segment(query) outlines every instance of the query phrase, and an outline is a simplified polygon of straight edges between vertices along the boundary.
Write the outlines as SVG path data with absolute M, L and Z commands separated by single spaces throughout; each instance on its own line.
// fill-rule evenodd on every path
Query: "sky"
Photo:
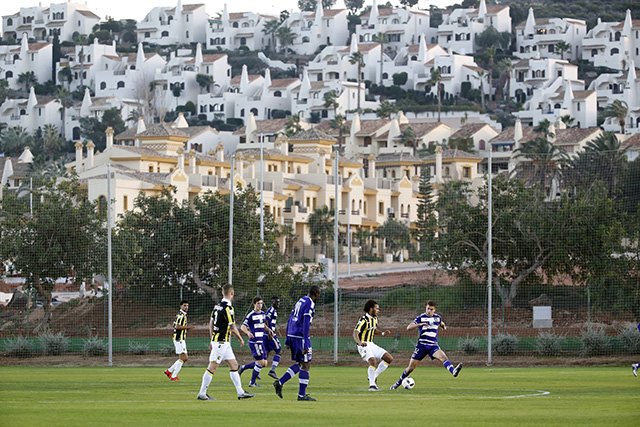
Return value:
M 75 0 L 74 3 L 86 3 L 90 10 L 97 14 L 103 21 L 108 15 L 117 19 L 134 19 L 138 21 L 142 20 L 153 7 L 160 6 L 173 6 L 177 5 L 177 0 Z M 241 12 L 250 11 L 278 15 L 281 10 L 292 10 L 297 11 L 297 0 L 244 0 L 237 2 L 222 0 L 182 0 L 182 4 L 193 4 L 204 3 L 208 14 L 213 17 L 222 11 L 225 1 L 229 12 Z M 45 6 L 62 3 L 67 0 L 44 1 L 40 0 L 23 0 L 19 2 L 14 2 L 7 0 L 0 0 L 0 16 L 9 15 L 19 12 L 20 7 L 32 7 L 40 3 Z M 448 0 L 420 0 L 419 7 L 427 9 L 430 4 L 440 7 L 462 1 Z M 343 0 L 337 0 L 335 7 L 343 8 L 344 4 Z M 391 0 L 392 5 L 399 6 L 399 0 Z M 365 6 L 373 4 L 373 0 L 365 0 Z M 377 0 L 378 4 L 386 3 L 386 0 Z

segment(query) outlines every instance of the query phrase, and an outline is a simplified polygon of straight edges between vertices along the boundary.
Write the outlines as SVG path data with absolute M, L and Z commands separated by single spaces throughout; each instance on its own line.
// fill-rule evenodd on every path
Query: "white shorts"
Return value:
M 186 342 L 185 340 L 182 340 L 178 341 L 173 341 L 175 349 L 176 354 L 188 353 L 187 352 Z
M 235 356 L 232 350 L 230 342 L 217 342 L 213 341 L 215 342 L 211 342 L 211 351 L 209 359 L 209 362 L 214 362 L 220 364 L 226 360 L 235 360 Z
M 362 347 L 364 346 L 357 346 L 358 351 L 361 357 L 364 361 L 368 361 L 371 357 L 381 360 L 383 356 L 386 352 L 386 350 L 380 347 L 372 342 L 366 342 L 368 346 Z

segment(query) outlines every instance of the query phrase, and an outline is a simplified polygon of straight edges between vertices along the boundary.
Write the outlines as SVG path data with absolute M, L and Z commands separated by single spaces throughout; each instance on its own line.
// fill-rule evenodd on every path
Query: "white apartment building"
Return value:
M 420 10 L 416 8 L 406 8 L 378 9 L 377 0 L 373 0 L 373 4 L 370 11 L 361 16 L 361 24 L 357 25 L 355 34 L 359 43 L 380 42 L 377 38 L 380 33 L 385 33 L 385 48 L 390 49 L 397 50 L 408 45 L 417 44 L 420 34 L 426 34 L 430 39 L 435 35 L 436 29 L 430 27 L 430 12 L 427 10 Z
M 426 42 L 427 38 L 423 33 L 420 37 L 419 43 L 401 48 L 397 52 L 395 58 L 390 63 L 386 61 L 383 67 L 383 84 L 388 85 L 393 85 L 393 74 L 407 73 L 407 81 L 402 87 L 405 89 L 415 89 L 418 78 L 424 79 L 426 65 L 436 57 L 449 55 L 447 51 L 437 44 L 429 44 Z
M 71 91 L 75 90 L 82 85 L 88 86 L 95 91 L 96 72 L 100 71 L 109 70 L 109 61 L 119 57 L 116 51 L 116 41 L 108 45 L 99 44 L 98 38 L 96 37 L 93 44 L 86 46 L 76 45 L 71 53 L 67 54 L 66 58 L 61 58 L 56 65 L 56 82 Z M 66 67 L 70 68 L 72 81 L 61 80 L 60 71 Z
M 20 75 L 28 72 L 33 72 L 36 78 L 38 83 L 44 83 L 52 79 L 52 57 L 53 53 L 52 44 L 47 42 L 37 43 L 28 43 L 27 38 L 23 37 L 20 45 L 6 45 L 0 46 L 0 78 L 7 80 L 9 88 L 26 90 L 25 86 L 18 82 Z
M 183 5 L 181 0 L 178 0 L 176 6 L 172 7 L 161 6 L 155 7 L 147 14 L 143 20 L 138 22 L 136 31 L 138 41 L 161 45 L 200 43 L 206 43 L 207 38 L 208 16 L 206 12 L 204 4 L 187 4 Z
M 438 28 L 437 33 L 437 40 L 431 41 L 438 44 L 449 51 L 464 55 L 475 53 L 475 37 L 487 29 L 492 26 L 499 32 L 511 32 L 511 23 L 510 10 L 509 6 L 496 6 L 486 7 L 486 0 L 481 0 L 478 8 L 456 9 L 448 13 L 443 13 L 443 21 Z
M 30 7 L 21 7 L 19 11 L 12 15 L 2 16 L 3 40 L 7 40 L 12 37 L 19 41 L 25 33 L 28 39 L 34 39 L 38 41 L 52 41 L 54 34 L 58 35 L 60 41 L 72 41 L 75 33 L 87 35 L 91 33 L 94 26 L 99 23 L 100 17 L 88 9 L 87 5 L 69 1 L 64 3 L 50 4 L 48 8 L 41 5 Z
M 625 121 L 625 133 L 632 134 L 640 132 L 640 79 L 638 79 L 638 74 L 639 70 L 635 67 L 635 62 L 632 60 L 629 67 L 626 71 L 615 74 L 600 74 L 597 79 L 592 82 L 588 89 L 597 91 L 597 103 L 600 108 L 605 108 L 616 100 L 624 102 L 626 104 L 628 111 Z M 602 126 L 606 131 L 614 131 L 618 133 L 623 133 L 617 118 L 606 118 Z
M 556 83 L 558 79 L 572 82 L 574 90 L 584 90 L 584 82 L 578 79 L 578 67 L 565 60 L 546 58 L 544 59 L 523 59 L 519 61 L 514 61 L 513 68 L 511 72 L 510 91 L 510 96 L 518 101 L 523 103 L 534 95 L 535 91 L 548 89 L 551 85 L 560 85 L 561 82 Z
M 352 36 L 350 45 L 342 46 L 326 46 L 308 65 L 305 70 L 308 74 L 311 81 L 337 82 L 350 79 L 357 80 L 357 64 L 350 64 L 350 56 L 356 52 L 361 52 L 365 65 L 361 70 L 361 81 L 369 80 L 375 82 L 379 82 L 381 45 L 377 43 L 357 43 L 356 36 Z M 383 56 L 386 62 L 390 62 L 390 58 L 385 54 Z
M 292 32 L 296 35 L 294 42 L 288 48 L 300 54 L 313 54 L 322 46 L 334 45 L 343 46 L 348 43 L 349 34 L 347 24 L 347 11 L 344 9 L 322 9 L 322 3 L 318 2 L 315 12 L 297 12 L 291 13 L 290 17 L 285 20 L 282 25 L 291 28 Z
M 436 96 L 436 88 L 429 85 L 432 71 L 436 69 L 440 71 L 441 79 L 441 97 L 459 95 L 463 82 L 468 82 L 472 88 L 481 89 L 489 86 L 484 84 L 488 76 L 488 71 L 477 66 L 472 56 L 450 54 L 448 55 L 442 55 L 433 57 L 430 61 L 424 64 L 424 69 L 413 76 L 414 88 L 415 90 L 431 92 Z M 481 79 L 479 72 L 484 76 Z
M 596 66 L 601 66 L 619 70 L 624 70 L 629 67 L 630 62 L 640 63 L 640 20 L 632 20 L 631 13 L 628 9 L 623 22 L 602 22 L 598 18 L 598 24 L 588 32 L 586 36 L 583 40 L 583 48 L 582 59 L 588 60 Z
M 32 134 L 36 129 L 41 128 L 48 124 L 55 126 L 62 133 L 63 118 L 62 105 L 54 97 L 48 96 L 37 96 L 31 86 L 28 99 L 6 99 L 0 107 L 0 123 L 5 123 L 7 127 L 21 127 Z
M 524 59 L 547 58 L 556 58 L 574 60 L 582 57 L 582 40 L 586 37 L 587 28 L 586 21 L 568 18 L 535 18 L 533 8 L 529 8 L 527 20 L 515 27 L 516 39 L 516 55 Z M 570 50 L 565 52 L 559 51 L 556 46 L 560 42 L 564 42 L 570 45 Z
M 245 12 L 229 13 L 227 9 L 227 5 L 225 2 L 222 14 L 215 19 L 209 20 L 209 24 L 206 29 L 206 45 L 207 49 L 223 49 L 234 50 L 245 47 L 247 49 L 253 51 L 269 49 L 272 50 L 275 48 L 275 38 L 264 33 L 265 24 L 270 21 L 279 21 L 278 17 L 252 12 Z

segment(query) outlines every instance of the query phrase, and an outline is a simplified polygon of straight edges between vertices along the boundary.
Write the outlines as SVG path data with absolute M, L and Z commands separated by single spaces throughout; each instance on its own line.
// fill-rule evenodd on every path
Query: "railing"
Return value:
M 379 179 L 378 182 L 378 188 L 385 189 L 391 189 L 391 181 L 386 180 L 382 179 Z
M 223 32 L 224 30 L 225 29 L 219 28 L 214 28 L 216 29 L 211 28 L 211 31 L 215 33 L 219 32 Z
M 337 65 L 338 63 L 338 61 L 336 60 L 331 60 L 327 61 L 327 64 L 330 65 Z
M 389 213 L 387 214 L 388 218 L 393 218 L 391 219 L 395 218 L 395 213 Z
M 297 104 L 307 104 L 307 99 L 303 99 L 301 100 L 296 100 Z
M 283 224 L 293 224 L 293 219 L 291 218 L 284 218 L 283 222 L 285 223 Z
M 338 214 L 340 215 L 344 215 L 346 214 L 346 210 L 342 209 L 340 209 L 339 211 L 338 209 Z
M 123 70 L 119 71 L 113 71 L 113 75 L 124 75 L 126 74 L 126 70 Z
M 273 182 L 263 182 L 263 190 L 266 191 L 273 191 Z M 258 184 L 258 188 L 260 186 L 259 182 Z
M 204 186 L 213 187 L 217 187 L 217 179 L 218 177 L 214 175 L 205 175 L 203 176 L 202 177 L 202 185 Z
M 328 175 L 327 178 L 327 184 L 329 184 L 333 185 L 335 182 L 335 177 L 331 175 Z M 343 182 L 342 177 L 339 177 L 338 180 L 338 185 L 342 185 Z
M 401 216 L 401 218 L 409 218 L 409 213 L 402 213 Z
M 12 114 L 10 117 L 11 120 L 20 120 L 20 118 L 21 116 L 16 114 Z
M 44 19 L 37 19 L 36 21 L 35 19 L 35 24 L 44 24 Z
M 301 213 L 307 213 L 308 211 L 309 210 L 305 207 L 298 207 L 298 212 Z
M 172 76 L 180 76 L 182 75 L 182 71 L 180 70 L 176 71 L 174 71 L 172 72 Z
M 283 207 L 283 212 L 286 213 L 290 213 L 292 212 L 292 208 L 290 207 L 285 207 L 284 209 Z
M 351 213 L 351 215 L 360 215 L 360 210 L 352 210 Z

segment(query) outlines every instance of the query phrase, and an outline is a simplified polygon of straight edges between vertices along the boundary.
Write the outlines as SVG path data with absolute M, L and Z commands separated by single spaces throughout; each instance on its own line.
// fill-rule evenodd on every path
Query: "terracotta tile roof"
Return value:
M 38 51 L 45 47 L 49 45 L 51 45 L 52 44 L 47 42 L 43 42 L 41 43 L 29 43 L 28 46 L 28 50 L 31 51 Z M 11 49 L 11 52 L 19 52 L 21 49 L 21 47 L 18 47 L 14 49 Z
M 419 44 L 415 44 L 408 47 L 408 52 L 411 53 L 418 53 L 420 45 Z M 437 44 L 426 44 L 427 50 L 429 50 L 438 46 Z
M 624 27 L 624 20 L 613 26 L 612 25 L 612 29 L 620 29 Z M 640 20 L 632 20 L 632 28 L 639 28 L 640 26 Z
M 191 127 L 182 128 L 178 128 L 176 129 L 180 131 L 186 133 L 189 137 L 193 138 L 193 137 L 201 134 L 207 131 L 210 131 L 217 134 L 219 132 L 218 131 L 210 126 L 189 126 Z
M 324 9 L 323 12 L 323 17 L 332 17 L 346 11 L 346 9 Z M 315 12 L 305 15 L 303 15 L 307 18 L 315 18 L 316 13 Z
M 488 126 L 492 129 L 488 124 L 484 123 L 473 123 L 465 125 L 452 135 L 450 138 L 466 138 L 471 137 L 486 126 Z
M 473 71 L 482 71 L 487 72 L 487 70 L 477 66 L 465 65 L 463 66 Z
M 272 83 L 270 87 L 271 88 L 275 89 L 280 88 L 286 88 L 293 84 L 297 83 L 301 83 L 300 79 L 296 78 L 290 78 L 286 79 L 278 79 L 272 80 Z
M 240 85 L 241 79 L 241 75 L 239 75 L 232 78 L 230 83 L 232 86 L 235 85 Z M 260 78 L 264 77 L 260 75 L 248 75 L 248 81 L 251 82 L 252 82 L 259 78 Z
M 43 106 L 48 104 L 54 101 L 56 101 L 56 97 L 52 96 L 46 96 L 38 95 L 36 96 L 37 100 L 37 105 L 35 106 Z
M 245 12 L 236 12 L 234 13 L 229 13 L 229 19 L 232 20 L 239 20 L 245 17 Z
M 182 6 L 183 12 L 189 12 L 205 6 L 204 4 L 188 4 Z
M 595 91 L 586 90 L 582 91 L 578 90 L 579 91 L 573 91 L 574 96 L 573 99 L 585 99 L 592 95 L 598 93 Z M 555 96 L 550 99 L 554 100 L 563 100 L 565 91 L 561 91 Z
M 529 59 L 523 59 L 519 61 L 514 65 L 514 68 L 529 68 L 530 64 Z
M 99 19 L 100 19 L 100 17 L 91 11 L 87 10 L 76 10 L 78 13 L 88 18 Z
M 433 130 L 443 124 L 441 123 L 437 123 L 406 123 L 400 124 L 400 130 L 401 132 L 405 130 L 409 127 L 411 127 L 418 138 L 422 138 L 428 134 Z M 379 139 L 387 139 L 388 137 L 389 131 L 387 131 L 377 137 Z
M 364 44 L 358 44 L 358 51 L 365 53 L 370 51 L 376 47 L 379 46 L 379 43 L 368 43 Z M 339 51 L 339 53 L 349 53 L 350 51 L 350 47 L 346 47 L 346 48 Z
M 310 129 L 301 131 L 289 138 L 290 141 L 314 141 L 321 140 L 337 142 L 337 139 L 324 132 L 315 128 Z
M 385 8 L 378 8 L 378 16 L 388 16 L 394 14 L 394 10 L 393 9 Z M 361 18 L 370 17 L 371 13 L 369 9 L 369 12 L 368 12 L 361 16 Z
M 485 9 L 487 9 L 487 14 L 496 14 L 504 9 L 509 8 L 509 6 L 489 6 Z M 471 15 L 476 15 L 480 12 L 477 8 L 476 10 L 468 14 Z
M 407 153 L 394 153 L 392 154 L 381 154 L 376 157 L 376 165 L 382 165 L 386 163 L 408 162 L 417 163 L 422 163 L 422 159 Z
M 122 132 L 114 137 L 114 140 L 127 140 L 134 139 L 137 133 L 137 123 L 131 127 Z
M 160 157 L 168 159 L 176 159 L 176 156 L 173 156 L 158 152 L 147 148 L 130 146 L 122 146 L 118 145 L 117 147 L 126 151 L 137 154 L 141 156 L 156 157 Z
M 284 119 L 257 120 L 256 121 L 256 133 L 269 134 L 275 134 L 284 131 L 288 119 Z M 244 135 L 246 131 L 246 126 L 245 126 L 235 131 L 232 135 Z
M 490 140 L 491 143 L 503 143 L 507 142 L 514 143 L 514 135 L 515 127 L 508 127 L 500 133 L 497 136 Z M 541 134 L 534 131 L 534 127 L 524 126 L 522 128 L 523 132 L 523 136 L 520 142 L 524 142 L 532 140 L 537 137 L 542 136 Z
M 203 63 L 213 63 L 227 56 L 227 54 L 204 54 L 203 57 Z M 188 63 L 195 63 L 195 57 L 185 62 Z
M 381 128 L 389 124 L 392 120 L 384 119 L 377 119 L 373 120 L 362 120 L 361 122 L 360 131 L 355 135 L 360 136 L 367 136 L 373 134 Z
M 483 160 L 481 156 L 456 149 L 447 149 L 442 151 L 442 159 L 452 159 L 457 158 L 473 160 L 479 160 L 477 161 Z M 431 161 L 435 161 L 437 155 L 433 154 L 434 155 L 427 156 L 422 159 L 426 162 Z
M 296 160 L 308 162 L 313 159 L 311 157 L 289 152 L 286 154 L 282 154 L 281 150 L 273 149 L 264 149 L 264 158 L 268 159 L 285 156 L 292 160 Z M 247 149 L 238 148 L 237 152 L 241 152 L 245 157 L 257 158 L 258 160 L 260 157 L 260 149 L 256 148 L 245 148 Z
M 138 137 L 168 137 L 172 136 L 188 138 L 190 136 L 185 132 L 172 127 L 166 123 L 160 123 L 151 126 L 141 133 L 136 135 Z
M 622 143 L 622 146 L 626 148 L 634 147 L 635 148 L 640 148 L 640 133 L 636 133 Z
M 165 185 L 169 183 L 167 181 L 170 175 L 169 173 L 155 173 L 141 172 L 127 167 L 122 165 L 115 164 L 111 166 L 119 173 L 137 180 L 155 185 Z M 88 179 L 102 179 L 106 178 L 106 174 L 101 176 L 95 176 Z M 125 147 L 128 148 L 136 148 L 134 147 Z M 156 154 L 158 153 L 152 152 Z
M 556 138 L 554 143 L 559 145 L 570 144 L 575 144 L 585 140 L 586 139 L 591 139 L 596 138 L 597 134 L 601 133 L 601 129 L 597 128 L 571 128 L 567 129 L 560 129 L 556 130 Z

